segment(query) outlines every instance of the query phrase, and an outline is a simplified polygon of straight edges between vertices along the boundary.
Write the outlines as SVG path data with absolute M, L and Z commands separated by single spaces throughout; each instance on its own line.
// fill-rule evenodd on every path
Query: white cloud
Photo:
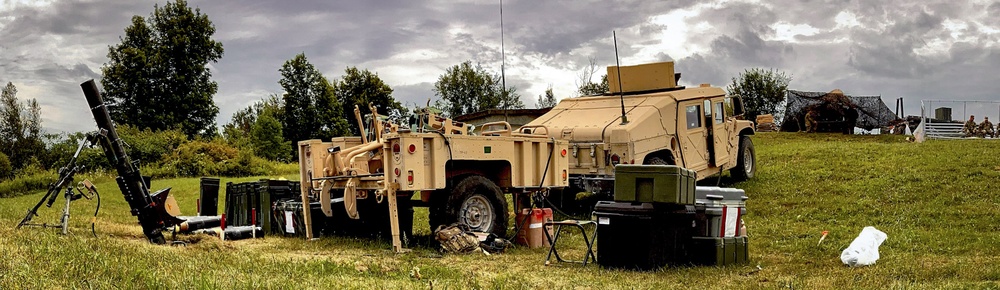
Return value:
M 768 40 L 788 42 L 790 43 L 799 42 L 796 38 L 798 36 L 811 36 L 817 34 L 820 30 L 808 24 L 794 24 L 783 21 L 779 21 L 770 26 L 775 32 L 775 36 Z

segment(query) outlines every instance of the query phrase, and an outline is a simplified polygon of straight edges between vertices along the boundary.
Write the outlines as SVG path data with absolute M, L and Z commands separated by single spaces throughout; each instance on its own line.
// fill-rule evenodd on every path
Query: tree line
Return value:
M 251 164 L 253 160 L 242 151 L 267 160 L 287 162 L 297 160 L 295 141 L 360 135 L 355 119 L 355 105 L 365 114 L 370 114 L 368 104 L 373 104 L 382 115 L 404 116 L 410 111 L 393 97 L 393 89 L 374 72 L 349 66 L 340 78 L 326 78 L 302 52 L 290 58 L 279 68 L 282 93 L 263 96 L 254 103 L 234 113 L 219 133 L 215 120 L 220 111 L 213 98 L 218 88 L 209 66 L 224 56 L 223 44 L 213 39 L 216 28 L 207 15 L 182 0 L 176 0 L 161 6 L 155 4 L 149 17 L 134 15 L 119 42 L 108 47 L 108 62 L 101 67 L 103 93 L 115 124 L 128 128 L 123 138 L 142 143 L 144 138 L 165 141 L 137 149 L 147 162 L 158 163 L 173 169 L 183 168 L 192 174 L 210 172 L 253 172 L 238 168 L 216 168 L 206 165 L 178 164 L 179 160 L 214 154 L 234 159 L 231 163 Z M 39 104 L 33 99 L 20 103 L 14 83 L 8 83 L 0 100 L 0 179 L 11 177 L 27 170 L 53 170 L 64 160 L 81 133 L 68 134 L 58 141 L 59 136 L 42 134 Z M 502 75 L 471 61 L 465 61 L 446 69 L 434 83 L 435 107 L 448 116 L 457 116 L 489 109 L 517 109 L 525 107 L 515 86 L 503 86 Z M 608 92 L 607 75 L 595 83 L 596 59 L 590 59 L 590 65 L 581 73 L 577 86 L 579 95 L 600 95 Z M 535 108 L 556 106 L 557 100 L 551 86 L 537 100 Z M 737 90 L 740 94 L 749 95 L 748 91 Z

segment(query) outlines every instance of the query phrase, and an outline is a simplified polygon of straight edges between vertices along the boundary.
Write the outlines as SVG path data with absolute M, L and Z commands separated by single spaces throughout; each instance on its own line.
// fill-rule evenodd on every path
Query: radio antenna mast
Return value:
M 623 96 L 623 91 L 621 75 L 620 70 L 621 69 L 617 45 L 616 34 L 613 29 L 613 36 L 615 51 L 616 59 L 616 63 L 617 67 L 616 68 L 617 76 L 619 87 L 619 92 L 621 104 L 621 111 L 622 115 L 621 118 L 622 120 L 621 125 L 628 124 L 625 108 Z
M 502 101 L 504 112 L 504 116 L 505 122 L 507 119 L 507 111 L 509 103 L 507 99 L 507 91 L 505 81 L 505 61 L 504 38 L 502 4 L 502 0 L 499 0 L 500 8 L 500 17 L 501 39 L 501 53 L 502 57 L 501 74 L 501 78 L 502 86 L 501 91 Z

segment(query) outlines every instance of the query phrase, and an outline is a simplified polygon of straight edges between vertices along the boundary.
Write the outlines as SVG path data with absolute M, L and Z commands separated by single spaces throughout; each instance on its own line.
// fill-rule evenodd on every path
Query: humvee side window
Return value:
M 723 112 L 724 112 L 723 108 L 723 104 L 722 102 L 718 102 L 716 103 L 715 104 L 715 114 L 714 116 L 715 124 L 720 124 L 724 122 L 724 117 Z
M 686 112 L 687 128 L 690 129 L 697 128 L 701 127 L 701 123 L 702 113 L 700 105 L 686 106 Z
M 733 116 L 734 114 L 734 105 L 732 99 L 732 98 L 727 96 L 724 100 L 724 106 L 726 115 Z

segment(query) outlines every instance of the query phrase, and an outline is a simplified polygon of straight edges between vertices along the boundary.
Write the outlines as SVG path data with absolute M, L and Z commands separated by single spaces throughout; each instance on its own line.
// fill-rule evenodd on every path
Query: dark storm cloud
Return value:
M 696 54 L 677 61 L 677 69 L 685 75 L 682 79 L 690 84 L 707 83 L 722 86 L 729 82 L 730 78 L 747 68 L 754 67 L 777 68 L 783 67 L 785 60 L 795 53 L 793 46 L 781 42 L 765 40 L 764 36 L 773 35 L 774 31 L 769 26 L 777 21 L 775 12 L 763 6 L 742 3 L 710 10 L 702 13 L 697 21 L 707 21 L 717 19 L 726 19 L 718 25 L 718 31 L 723 32 L 709 42 L 709 52 Z
M 851 44 L 851 56 L 848 63 L 859 70 L 872 74 L 901 78 L 908 78 L 926 76 L 929 71 L 928 68 L 940 61 L 935 58 L 923 57 L 918 55 L 914 50 L 927 44 L 927 40 L 936 37 L 943 36 L 946 32 L 942 30 L 942 23 L 944 19 L 940 16 L 930 14 L 920 8 L 909 11 L 897 11 L 895 17 L 898 21 L 883 30 L 860 30 L 851 36 L 857 40 Z
M 616 62 L 611 30 L 617 31 L 620 60 L 663 60 L 675 55 L 683 84 L 710 83 L 723 86 L 744 69 L 753 67 L 774 68 L 793 75 L 793 87 L 808 90 L 843 89 L 849 93 L 924 98 L 999 98 L 1000 82 L 995 81 L 1000 22 L 999 2 L 820 0 L 774 0 L 761 3 L 685 1 L 542 1 L 508 0 L 504 3 L 504 43 L 508 86 L 516 86 L 528 108 L 549 83 L 571 81 L 592 56 L 598 59 L 598 76 Z M 214 98 L 221 110 L 216 122 L 226 124 L 233 112 L 257 100 L 281 91 L 278 70 L 283 62 L 302 52 L 331 80 L 340 77 L 348 66 L 377 72 L 394 90 L 394 95 L 400 102 L 423 105 L 433 94 L 433 81 L 449 67 L 470 59 L 497 73 L 501 62 L 498 2 L 494 1 L 320 1 L 219 1 L 197 0 L 188 3 L 208 15 L 218 29 L 214 37 L 225 45 L 224 58 L 210 65 L 220 90 Z M 0 7 L 0 77 L 24 88 L 20 97 L 37 97 L 43 105 L 43 125 L 56 131 L 90 129 L 83 106 L 78 84 L 88 78 L 98 77 L 109 45 L 116 44 L 133 15 L 149 16 L 155 1 L 69 0 L 38 6 Z M 661 32 L 679 28 L 650 21 L 678 9 L 698 12 L 683 21 L 689 28 L 707 24 L 707 30 L 692 31 L 678 39 L 661 39 Z M 779 38 L 776 24 L 812 26 L 813 32 Z M 695 51 L 681 52 L 646 49 L 662 43 L 680 43 Z M 857 26 L 838 24 L 837 15 L 855 19 Z M 569 95 L 568 89 L 556 83 L 557 96 Z M 969 24 L 955 27 L 954 21 Z

